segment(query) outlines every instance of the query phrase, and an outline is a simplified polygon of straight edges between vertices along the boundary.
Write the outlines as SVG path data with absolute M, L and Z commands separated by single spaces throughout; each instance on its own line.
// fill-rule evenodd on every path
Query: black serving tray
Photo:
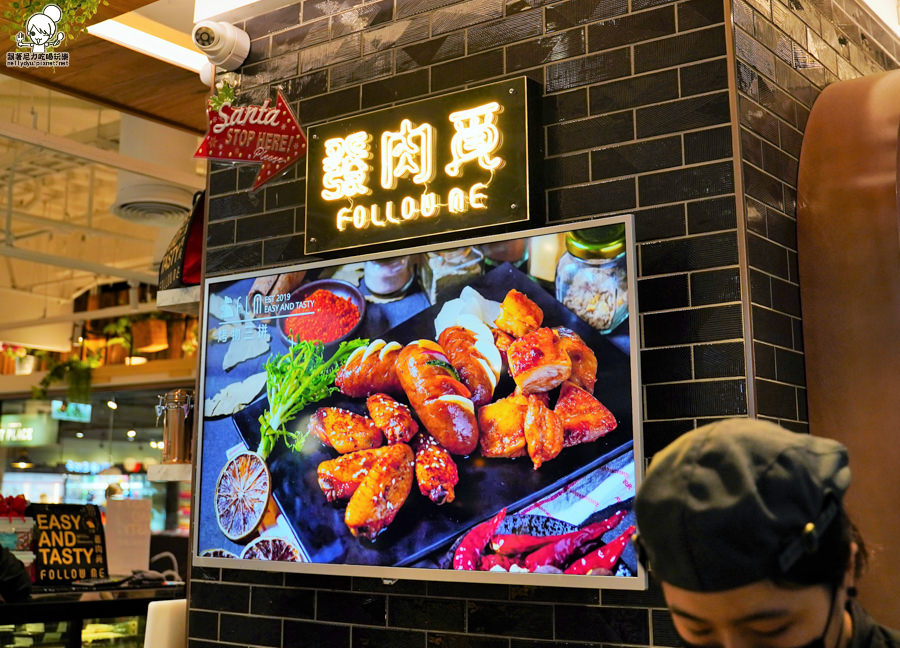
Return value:
M 452 543 L 459 534 L 503 508 L 512 513 L 572 481 L 632 448 L 633 443 L 630 357 L 579 318 L 532 279 L 507 263 L 473 281 L 470 285 L 486 298 L 501 301 L 512 287 L 526 294 L 544 310 L 544 326 L 565 326 L 577 332 L 596 354 L 599 368 L 595 396 L 617 417 L 618 427 L 596 442 L 564 449 L 559 456 L 535 471 L 529 458 L 507 459 L 486 459 L 476 452 L 466 457 L 454 457 L 460 474 L 454 502 L 438 507 L 420 494 L 416 483 L 393 523 L 374 540 L 358 539 L 350 533 L 343 520 L 346 503 L 328 504 L 317 483 L 316 470 L 319 463 L 338 455 L 310 436 L 301 452 L 292 452 L 279 442 L 267 460 L 272 476 L 273 494 L 313 563 L 407 566 Z M 434 320 L 441 307 L 436 304 L 378 336 L 404 344 L 421 338 L 434 339 Z M 259 442 L 259 417 L 268 405 L 264 395 L 233 416 L 234 423 L 249 448 L 255 449 Z M 352 399 L 338 393 L 302 411 L 287 427 L 305 431 L 310 415 L 320 407 L 336 405 L 365 415 L 365 399 Z M 495 399 L 511 394 L 515 384 L 506 374 L 496 388 Z M 602 508 L 614 503 L 600 503 Z

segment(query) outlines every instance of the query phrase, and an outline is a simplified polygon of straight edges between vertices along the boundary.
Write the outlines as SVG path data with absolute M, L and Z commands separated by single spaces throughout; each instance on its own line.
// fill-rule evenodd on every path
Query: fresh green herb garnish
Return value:
M 311 403 L 317 402 L 327 397 L 337 389 L 334 385 L 335 376 L 355 349 L 368 345 L 367 338 L 342 343 L 330 359 L 324 360 L 324 345 L 318 342 L 302 341 L 294 344 L 286 354 L 279 356 L 270 356 L 266 361 L 268 408 L 259 418 L 261 439 L 257 452 L 265 461 L 279 437 L 283 437 L 286 445 L 296 452 L 302 448 L 308 433 L 287 431 L 285 424 L 291 420 L 304 408 Z
M 452 365 L 445 361 L 437 359 L 426 361 L 426 365 L 430 365 L 439 367 L 444 369 L 450 372 L 454 379 L 458 381 L 460 380 L 459 374 Z

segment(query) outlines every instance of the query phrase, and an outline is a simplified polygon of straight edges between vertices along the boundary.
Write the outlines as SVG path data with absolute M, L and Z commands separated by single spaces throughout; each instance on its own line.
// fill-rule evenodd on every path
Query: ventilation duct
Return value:
M 193 193 L 191 189 L 126 171 L 118 171 L 117 195 L 110 211 L 124 219 L 149 225 L 178 227 L 191 209 Z M 184 173 L 194 173 L 193 154 L 198 144 L 197 137 L 153 122 L 128 115 L 121 114 L 119 152 L 123 155 L 164 166 Z

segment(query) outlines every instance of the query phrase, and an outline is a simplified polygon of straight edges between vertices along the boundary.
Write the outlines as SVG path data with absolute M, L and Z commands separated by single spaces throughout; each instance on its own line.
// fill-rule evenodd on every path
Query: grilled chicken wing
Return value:
M 512 288 L 505 297 L 500 307 L 500 314 L 494 322 L 496 327 L 516 338 L 521 337 L 539 328 L 543 319 L 543 313 L 539 306 L 522 293 Z
M 415 436 L 419 428 L 418 423 L 414 420 L 408 407 L 385 394 L 380 393 L 369 396 L 366 402 L 369 414 L 376 426 L 380 428 L 384 434 L 388 444 L 407 443 Z
M 385 454 L 387 447 L 357 451 L 320 463 L 317 469 L 318 483 L 329 502 L 351 497 L 368 473 L 369 469 L 376 463 L 379 457 Z
M 442 331 L 438 339 L 439 345 L 446 353 L 451 365 L 456 369 L 461 381 L 471 392 L 471 400 L 477 408 L 490 402 L 499 377 L 499 366 L 496 372 L 489 361 L 476 345 L 476 334 L 469 329 L 458 326 L 451 326 Z M 489 344 L 494 344 L 492 338 Z
M 383 436 L 381 431 L 371 419 L 340 408 L 326 407 L 317 410 L 310 419 L 308 430 L 314 434 L 324 443 L 342 454 L 378 447 L 383 443 Z
M 415 449 L 415 472 L 420 492 L 434 503 L 439 505 L 452 502 L 455 497 L 454 487 L 458 482 L 458 473 L 457 468 L 449 452 L 444 448 L 427 432 L 423 431 L 415 438 L 413 445 Z
M 595 354 L 575 332 L 565 327 L 558 327 L 554 329 L 560 337 L 560 349 L 569 356 L 572 367 L 569 380 L 586 391 L 592 394 L 595 385 L 598 365 Z
M 369 470 L 365 478 L 350 498 L 345 514 L 345 522 L 353 535 L 372 539 L 392 522 L 411 490 L 414 471 L 414 456 L 410 447 L 402 442 L 383 448 L 384 452 Z
M 551 328 L 541 328 L 514 341 L 507 351 L 509 371 L 522 393 L 546 392 L 559 385 L 571 375 L 572 365 L 570 358 L 561 348 L 559 335 Z
M 479 409 L 478 414 L 478 422 L 480 430 L 480 436 L 479 441 L 482 455 L 491 458 L 509 458 L 523 456 L 526 451 L 526 441 L 524 429 L 524 424 L 528 403 L 527 397 L 519 393 L 515 393 L 510 396 L 496 401 Z
M 564 445 L 564 435 L 562 423 L 554 412 L 550 410 L 542 399 L 534 395 L 528 395 L 527 400 L 527 407 L 524 420 L 524 434 L 527 445 L 527 451 L 532 460 L 535 470 L 539 468 L 543 462 L 553 459 L 559 454 Z
M 561 421 L 564 432 L 564 446 L 568 447 L 596 440 L 617 427 L 617 422 L 613 414 L 593 396 L 573 383 L 566 381 L 562 386 L 554 411 Z
M 335 384 L 342 393 L 353 398 L 367 397 L 375 393 L 386 393 L 400 396 L 403 392 L 397 376 L 395 364 L 402 346 L 396 342 L 387 342 L 379 339 L 372 341 L 367 347 L 355 349 L 335 377 Z
M 397 372 L 402 386 L 412 406 L 425 428 L 445 448 L 453 454 L 468 454 L 478 445 L 478 430 L 474 408 L 468 388 L 455 378 L 447 367 L 451 366 L 441 347 L 433 341 L 420 340 L 404 346 L 397 361 Z

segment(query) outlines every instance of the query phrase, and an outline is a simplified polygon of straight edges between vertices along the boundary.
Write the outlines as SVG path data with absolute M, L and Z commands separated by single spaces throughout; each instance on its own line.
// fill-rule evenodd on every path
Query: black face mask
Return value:
M 829 630 L 832 618 L 834 614 L 834 606 L 837 596 L 838 588 L 832 589 L 828 615 L 825 627 L 821 635 L 811 641 L 795 648 L 826 648 L 825 639 Z M 685 640 L 678 634 L 679 641 L 684 648 L 723 648 L 717 644 L 705 645 L 693 644 Z M 843 614 L 841 617 L 841 627 L 843 627 Z

